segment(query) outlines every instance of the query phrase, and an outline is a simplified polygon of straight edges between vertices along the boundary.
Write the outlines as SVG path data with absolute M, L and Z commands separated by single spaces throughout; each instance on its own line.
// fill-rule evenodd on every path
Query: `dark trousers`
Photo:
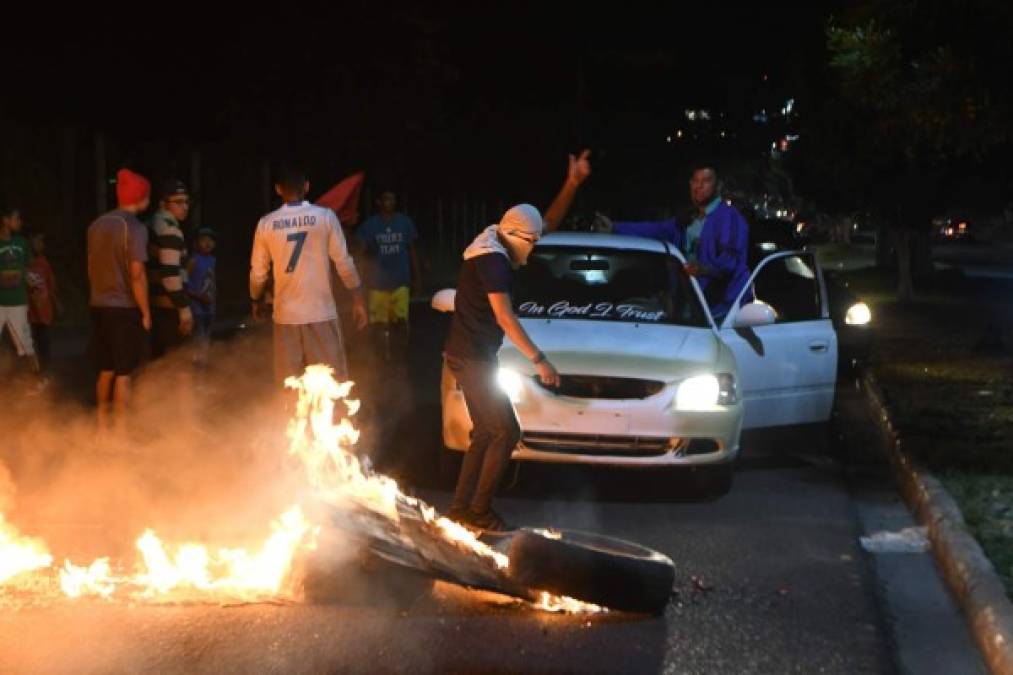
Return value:
M 40 323 L 32 323 L 31 328 L 33 344 L 39 361 L 40 369 L 45 369 L 49 366 L 51 359 L 50 334 L 48 325 Z
M 156 359 L 160 358 L 177 347 L 183 344 L 184 338 L 179 331 L 179 312 L 176 308 L 152 307 L 151 312 L 152 319 L 151 338 L 151 358 Z
M 497 486 L 508 464 L 512 452 L 520 439 L 521 431 L 512 405 L 508 397 L 497 384 L 497 362 L 467 361 L 447 357 L 448 366 L 462 389 L 470 416 L 474 425 L 470 446 L 464 457 L 452 504 L 455 509 L 469 509 L 478 515 L 488 511 Z

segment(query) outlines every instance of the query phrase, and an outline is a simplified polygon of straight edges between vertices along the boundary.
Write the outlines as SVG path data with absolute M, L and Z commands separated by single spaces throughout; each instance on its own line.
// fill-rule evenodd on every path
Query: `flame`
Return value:
M 101 558 L 96 560 L 87 568 L 73 565 L 69 560 L 65 560 L 64 568 L 60 572 L 60 583 L 62 591 L 71 598 L 93 595 L 108 598 L 115 592 L 118 582 L 112 575 L 108 558 Z
M 481 556 L 492 560 L 498 569 L 505 570 L 509 568 L 509 558 L 502 553 L 497 551 L 486 544 L 478 540 L 474 533 L 468 530 L 458 523 L 445 517 L 440 517 L 435 522 L 436 526 L 440 529 L 446 538 L 460 544 Z
M 68 559 L 60 573 L 61 589 L 70 597 L 94 596 L 109 597 L 120 587 L 130 586 L 135 596 L 158 599 L 171 599 L 171 594 L 177 591 L 241 599 L 297 595 L 296 589 L 289 583 L 293 560 L 299 551 L 313 549 L 319 528 L 311 526 L 298 506 L 294 506 L 283 514 L 273 525 L 273 533 L 255 554 L 241 548 L 221 548 L 213 556 L 205 545 L 189 543 L 168 548 L 150 528 L 137 540 L 136 547 L 140 553 L 142 569 L 130 577 L 113 577 L 107 558 L 98 559 L 86 568 L 75 566 Z
M 245 600 L 298 596 L 296 561 L 301 552 L 314 549 L 320 528 L 309 521 L 298 504 L 288 509 L 271 526 L 271 533 L 258 549 L 211 547 L 198 543 L 166 544 L 149 528 L 136 541 L 138 556 L 133 572 L 116 570 L 108 557 L 99 558 L 81 567 L 66 559 L 58 575 L 60 588 L 66 597 L 115 599 L 123 595 L 145 601 L 199 600 L 237 598 Z M 331 505 L 352 505 L 382 518 L 394 532 L 401 532 L 399 507 L 409 506 L 430 532 L 503 579 L 509 567 L 509 556 L 486 544 L 460 524 L 438 514 L 433 507 L 403 493 L 395 480 L 377 473 L 353 451 L 360 435 L 349 419 L 360 410 L 360 401 L 348 398 L 354 383 L 336 381 L 329 366 L 309 366 L 301 377 L 287 379 L 286 386 L 298 392 L 296 412 L 288 427 L 289 452 L 300 459 L 315 497 Z M 22 536 L 0 516 L 0 586 L 17 576 L 33 571 L 36 582 L 53 561 L 43 541 Z M 602 607 L 546 592 L 535 592 L 536 606 L 549 611 L 580 612 L 604 612 Z M 336 402 L 340 401 L 346 414 L 334 424 Z M 544 536 L 559 537 L 558 533 L 546 530 Z
M 366 469 L 351 451 L 359 436 L 347 416 L 334 425 L 335 400 L 342 399 L 350 418 L 359 410 L 359 401 L 346 399 L 354 384 L 350 382 L 336 383 L 329 367 L 321 365 L 308 366 L 303 376 L 285 380 L 286 387 L 296 390 L 299 396 L 296 414 L 289 427 L 290 452 L 301 458 L 307 470 L 310 482 L 325 499 L 334 501 L 349 500 L 395 523 L 399 522 L 397 504 L 399 500 L 418 508 L 425 522 L 433 525 L 448 542 L 492 564 L 496 570 L 508 570 L 509 557 L 477 539 L 475 534 L 458 523 L 437 514 L 434 508 L 415 498 L 404 495 L 394 480 Z M 606 612 L 605 608 L 564 596 L 540 591 L 536 607 L 554 612 L 593 613 Z M 551 538 L 560 538 L 559 532 L 545 530 L 543 534 Z
M 20 535 L 17 529 L 5 520 L 4 515 L 0 512 L 0 586 L 13 581 L 21 574 L 32 571 L 47 568 L 52 564 L 52 558 L 43 542 L 37 539 Z
M 283 589 L 283 585 L 288 577 L 295 554 L 301 549 L 313 549 L 318 528 L 310 526 L 299 506 L 288 509 L 272 527 L 274 531 L 257 553 L 251 553 L 243 548 L 222 548 L 213 556 L 206 546 L 197 544 L 182 544 L 172 553 L 151 530 L 147 530 L 136 544 L 143 557 L 145 571 L 133 579 L 149 595 L 164 595 L 181 588 L 210 592 L 223 592 L 228 596 L 252 598 L 292 593 L 291 589 Z
M 350 416 L 359 410 L 359 401 L 346 399 L 352 388 L 353 382 L 336 383 L 332 369 L 322 365 L 310 365 L 302 377 L 286 379 L 285 386 L 297 390 L 299 397 L 296 415 L 289 428 L 290 452 L 300 457 L 306 467 L 310 482 L 328 501 L 339 502 L 349 500 L 398 524 L 397 503 L 399 499 L 413 506 L 418 506 L 426 522 L 435 525 L 446 539 L 491 562 L 499 569 L 507 569 L 509 562 L 507 556 L 493 549 L 460 524 L 443 517 L 438 517 L 434 508 L 415 498 L 406 496 L 393 479 L 364 469 L 361 462 L 350 450 L 358 440 L 358 433 L 346 416 L 337 425 L 333 424 L 335 401 L 341 398 Z
M 567 596 L 556 596 L 542 590 L 538 600 L 534 607 L 550 612 L 583 613 L 604 613 L 609 611 L 605 608 L 591 603 L 587 603 Z

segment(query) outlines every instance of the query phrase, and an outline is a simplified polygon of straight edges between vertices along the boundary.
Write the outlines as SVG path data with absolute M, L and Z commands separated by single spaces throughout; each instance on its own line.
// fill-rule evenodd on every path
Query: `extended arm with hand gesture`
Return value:
M 544 232 L 548 233 L 558 228 L 565 217 L 580 186 L 591 174 L 591 166 L 589 161 L 590 149 L 583 149 L 579 155 L 570 154 L 569 159 L 567 176 L 562 188 L 543 215 L 544 227 Z
M 591 166 L 589 161 L 590 149 L 584 149 L 578 157 L 573 154 L 569 154 L 568 182 L 576 186 L 581 184 L 591 175 Z

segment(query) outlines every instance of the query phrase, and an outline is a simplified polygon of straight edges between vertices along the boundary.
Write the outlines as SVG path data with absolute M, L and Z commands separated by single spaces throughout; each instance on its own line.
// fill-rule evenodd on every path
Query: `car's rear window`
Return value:
M 698 298 L 689 283 L 689 279 L 678 260 L 668 255 L 646 251 L 572 246 L 539 246 L 532 252 L 527 265 L 518 270 L 513 296 L 517 316 L 528 318 L 577 319 L 602 321 L 703 326 L 708 325 Z

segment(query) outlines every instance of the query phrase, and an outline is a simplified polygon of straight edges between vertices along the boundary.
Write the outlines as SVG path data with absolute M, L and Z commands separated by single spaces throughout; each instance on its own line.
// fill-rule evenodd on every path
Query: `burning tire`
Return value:
M 509 574 L 515 581 L 531 588 L 568 596 L 617 610 L 657 614 L 663 612 L 671 594 L 675 574 L 673 562 L 663 554 L 627 541 L 584 532 L 564 531 L 547 535 L 533 530 L 523 529 L 513 535 L 509 550 L 510 565 Z

